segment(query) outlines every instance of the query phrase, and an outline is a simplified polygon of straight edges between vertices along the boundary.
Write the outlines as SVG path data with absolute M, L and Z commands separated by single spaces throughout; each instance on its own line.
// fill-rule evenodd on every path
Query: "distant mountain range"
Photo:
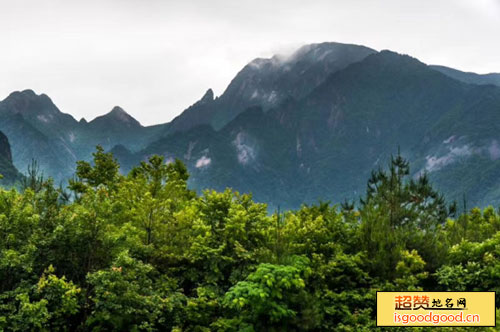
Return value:
M 367 179 L 372 169 L 385 166 L 389 156 L 400 149 L 403 155 L 410 159 L 414 176 L 427 171 L 436 186 L 452 199 L 461 199 L 464 193 L 471 205 L 500 205 L 500 74 L 479 75 L 439 66 L 428 66 L 409 56 L 387 51 L 378 52 L 363 46 L 334 43 L 306 45 L 288 57 L 276 56 L 269 59 L 254 59 L 239 72 L 222 95 L 216 98 L 211 89 L 198 101 L 169 123 L 146 128 L 117 106 L 109 113 L 90 122 L 75 119 L 59 110 L 48 97 L 29 90 L 13 93 L 0 103 L 0 128 L 11 140 L 14 163 L 23 172 L 34 157 L 45 172 L 60 182 L 73 175 L 76 160 L 88 160 L 97 143 L 115 154 L 125 172 L 152 154 L 162 154 L 170 161 L 177 157 L 186 163 L 192 175 L 190 184 L 194 189 L 231 187 L 242 192 L 252 192 L 256 200 L 291 209 L 320 199 L 338 202 L 346 199 L 356 199 L 364 192 Z
M 437 70 L 450 77 L 466 83 L 472 84 L 483 85 L 493 85 L 500 86 L 500 73 L 494 73 L 481 75 L 479 74 L 468 72 L 463 72 L 452 68 L 441 66 L 437 66 L 435 65 L 430 67 Z
M 19 170 L 25 172 L 32 159 L 36 159 L 44 172 L 59 181 L 65 180 L 73 175 L 76 161 L 83 159 L 88 160 L 98 143 L 106 149 L 110 149 L 118 144 L 122 144 L 133 150 L 139 150 L 155 139 L 155 134 L 162 131 L 162 126 L 144 127 L 119 107 L 115 107 L 112 111 L 105 115 L 88 122 L 84 119 L 77 121 L 70 115 L 61 112 L 53 103 L 49 97 L 43 94 L 37 95 L 31 89 L 20 92 L 13 92 L 4 100 L 0 104 L 0 130 L 6 134 L 12 145 L 14 163 Z

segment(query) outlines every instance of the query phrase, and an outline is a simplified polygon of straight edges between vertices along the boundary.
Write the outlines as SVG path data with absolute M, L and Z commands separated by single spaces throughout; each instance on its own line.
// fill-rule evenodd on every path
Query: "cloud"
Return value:
M 245 165 L 255 160 L 256 154 L 254 147 L 249 144 L 250 138 L 243 132 L 239 132 L 236 137 L 232 142 L 236 149 L 237 155 L 238 160 L 240 164 Z
M 490 157 L 492 160 L 496 160 L 500 158 L 500 148 L 497 140 L 492 140 L 492 141 L 489 147 L 488 146 L 488 150 Z
M 201 168 L 206 167 L 211 164 L 211 158 L 205 157 L 207 156 L 202 156 L 202 157 L 198 159 L 195 165 L 196 168 Z
M 447 153 L 439 157 L 435 156 L 426 156 L 426 164 L 425 169 L 430 172 L 437 171 L 441 169 L 446 166 L 456 162 L 461 158 L 468 157 L 472 155 L 474 151 L 469 145 L 464 145 L 462 146 L 449 148 Z

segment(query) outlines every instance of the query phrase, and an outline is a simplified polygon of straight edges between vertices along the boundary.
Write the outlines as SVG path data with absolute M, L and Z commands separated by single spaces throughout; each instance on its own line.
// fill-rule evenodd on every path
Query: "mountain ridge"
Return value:
M 39 154 L 50 175 L 62 169 L 57 175 L 60 179 L 71 174 L 77 159 L 89 160 L 96 144 L 100 144 L 120 161 L 124 173 L 153 154 L 163 155 L 168 162 L 178 158 L 185 162 L 191 174 L 190 186 L 197 190 L 212 188 L 219 190 L 230 187 L 243 192 L 252 192 L 257 201 L 268 202 L 275 207 L 293 208 L 322 199 L 337 202 L 344 199 L 356 200 L 365 189 L 365 180 L 373 169 L 380 167 L 398 150 L 412 162 L 412 177 L 427 172 L 439 189 L 453 199 L 461 199 L 465 193 L 475 205 L 500 204 L 500 179 L 500 121 L 500 88 L 493 85 L 473 84 L 422 62 L 415 58 L 387 50 L 378 51 L 358 45 L 321 43 L 301 47 L 289 57 L 274 56 L 267 59 L 254 59 L 237 74 L 222 95 L 216 97 L 211 89 L 170 123 L 153 126 L 143 126 L 120 108 L 113 108 L 110 112 L 91 121 L 71 121 L 71 125 L 55 130 L 35 116 L 24 118 L 21 113 L 5 112 L 6 105 L 0 102 L 0 128 L 13 138 L 13 149 L 26 163 L 28 154 Z M 482 178 L 488 178 L 492 185 L 480 185 Z

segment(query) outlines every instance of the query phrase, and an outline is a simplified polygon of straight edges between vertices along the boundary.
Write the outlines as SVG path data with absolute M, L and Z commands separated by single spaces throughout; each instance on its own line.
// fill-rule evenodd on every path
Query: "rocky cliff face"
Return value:
M 12 163 L 12 155 L 9 142 L 7 137 L 1 132 L 0 133 L 0 158 L 2 158 L 11 163 Z
M 14 166 L 12 162 L 12 155 L 9 142 L 7 137 L 0 131 L 0 173 L 4 178 L 0 180 L 0 184 L 5 185 L 12 185 L 21 179 L 21 176 L 17 170 Z

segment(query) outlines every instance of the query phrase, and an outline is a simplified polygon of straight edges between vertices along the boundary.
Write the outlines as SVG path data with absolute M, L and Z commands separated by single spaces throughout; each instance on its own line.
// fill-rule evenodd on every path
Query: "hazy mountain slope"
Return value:
M 407 154 L 412 154 L 411 149 L 418 142 L 423 139 L 423 135 L 440 116 L 460 103 L 455 96 L 460 96 L 465 88 L 462 84 L 431 70 L 415 59 L 390 52 L 382 52 L 370 56 L 361 62 L 354 64 L 332 76 L 308 96 L 300 101 L 272 111 L 273 115 L 285 125 L 296 130 L 298 151 L 300 145 L 301 163 L 303 171 L 308 174 L 307 186 L 303 190 L 309 199 L 315 199 L 323 192 L 330 198 L 356 197 L 363 188 L 370 171 L 382 163 L 400 147 Z
M 465 72 L 461 71 L 451 68 L 443 66 L 438 66 L 434 65 L 430 67 L 450 77 L 466 83 L 480 85 L 485 85 L 490 84 L 500 86 L 500 73 L 480 74 L 469 72 Z
M 463 97 L 463 106 L 452 110 L 440 119 L 428 132 L 424 140 L 416 150 L 416 165 L 429 172 L 436 184 L 451 197 L 459 201 L 465 193 L 470 203 L 474 204 L 485 205 L 489 204 L 500 205 L 500 193 L 498 189 L 500 184 L 500 88 L 491 85 L 487 86 L 471 86 Z
M 31 125 L 19 114 L 15 115 L 5 115 L 0 113 L 0 130 L 4 132 L 10 139 L 13 155 L 13 161 L 15 166 L 22 172 L 26 172 L 28 166 L 35 158 L 39 163 L 41 168 L 47 175 L 49 174 L 57 180 L 64 178 L 72 173 L 72 169 L 77 159 L 76 157 L 64 142 L 57 139 L 53 139 L 46 136 Z
M 398 145 L 412 162 L 414 172 L 428 171 L 440 189 L 446 193 L 450 199 L 461 199 L 463 193 L 467 193 L 471 204 L 485 205 L 490 203 L 500 204 L 498 194 L 493 198 L 489 183 L 500 171 L 497 167 L 498 152 L 496 142 L 500 141 L 500 89 L 493 86 L 478 86 L 463 84 L 431 71 L 428 67 L 408 57 L 402 57 L 392 53 L 381 52 L 330 79 L 335 86 L 331 91 L 339 92 L 340 87 L 347 87 L 341 95 L 349 102 L 345 103 L 345 122 L 352 121 L 344 131 L 350 133 L 350 137 L 334 137 L 335 141 L 320 140 L 334 146 L 340 146 L 349 151 L 356 151 L 355 158 L 348 163 L 352 166 L 341 168 L 359 174 L 363 174 L 363 168 L 356 169 L 356 165 L 366 165 L 364 171 L 374 167 L 369 163 L 386 159 L 389 151 L 395 152 Z M 329 180 L 320 172 L 320 176 L 315 178 L 320 185 Z M 348 152 L 336 159 L 346 161 L 353 156 Z M 358 69 L 364 75 L 355 75 L 354 69 Z M 353 85 L 348 85 L 348 75 L 352 78 Z M 319 161 L 313 163 L 318 167 L 322 167 Z M 318 128 L 320 121 L 311 126 Z M 372 112 L 373 116 L 364 113 Z M 475 179 L 472 185 L 470 179 Z M 480 162 L 483 166 L 477 167 Z

